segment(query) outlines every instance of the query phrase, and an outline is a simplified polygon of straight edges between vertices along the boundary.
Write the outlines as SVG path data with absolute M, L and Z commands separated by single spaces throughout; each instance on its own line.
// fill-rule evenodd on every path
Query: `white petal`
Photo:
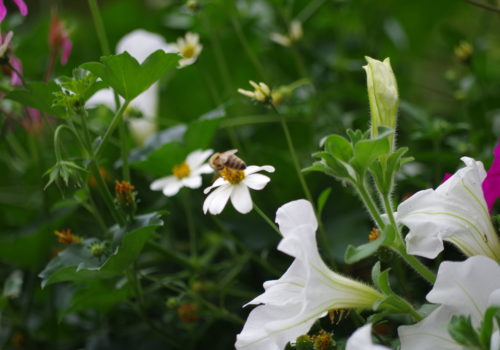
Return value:
M 490 350 L 496 350 L 500 349 L 500 331 L 496 330 L 498 331 L 493 332 L 493 333 L 490 340 Z
M 204 174 L 213 173 L 214 171 L 208 164 L 204 164 L 195 169 L 191 172 L 193 175 L 197 175 Z
M 248 187 L 245 184 L 241 183 L 237 185 L 233 185 L 233 189 L 231 195 L 231 201 L 235 209 L 240 213 L 245 214 L 251 211 L 253 207 L 252 199 L 251 198 Z
M 203 205 L 203 210 L 206 215 L 207 211 L 214 215 L 217 215 L 221 213 L 230 197 L 232 190 L 233 189 L 231 185 L 225 185 L 227 186 L 222 186 L 218 188 L 213 192 L 207 196 Z
M 254 190 L 259 190 L 263 189 L 270 180 L 271 179 L 267 176 L 260 174 L 252 174 L 250 175 L 245 177 L 243 181 L 242 181 L 245 185 Z
M 184 186 L 194 189 L 201 187 L 202 183 L 202 179 L 201 176 L 198 175 L 194 176 L 190 175 L 190 176 L 183 178 L 181 181 Z
M 452 314 L 451 310 L 444 306 L 440 306 L 429 315 L 421 321 L 414 325 L 408 326 L 399 326 L 398 331 L 401 343 L 401 350 L 421 350 L 425 349 L 454 350 L 460 350 L 464 349 L 460 345 L 453 341 L 447 330 L 448 324 L 451 318 Z
M 207 159 L 213 152 L 214 151 L 210 149 L 205 151 L 201 150 L 196 150 L 192 152 L 188 155 L 186 159 L 186 163 L 190 166 L 191 170 L 193 170 L 199 168 Z
M 247 166 L 245 170 L 244 169 L 245 176 L 251 175 L 252 174 L 263 170 L 264 171 L 271 172 L 271 173 L 275 171 L 275 168 L 269 165 L 260 166 L 250 165 L 251 166 Z
M 317 221 L 311 203 L 303 199 L 302 199 L 287 203 L 279 208 L 276 215 L 276 223 L 278 223 L 280 230 L 284 236 L 289 235 L 297 226 L 306 225 L 310 226 L 310 231 L 314 234 L 318 227 Z
M 490 295 L 494 292 L 500 289 L 500 267 L 495 261 L 483 256 L 474 256 L 462 262 L 451 262 L 445 261 L 440 265 L 436 281 L 433 288 L 427 295 L 427 300 L 433 303 L 441 304 L 446 306 L 453 312 L 460 314 L 470 315 L 476 327 L 483 318 L 483 314 L 488 306 Z
M 376 345 L 372 343 L 371 332 L 372 324 L 367 324 L 362 327 L 356 330 L 347 341 L 345 350 L 390 350 L 389 348 L 381 345 Z
M 143 146 L 148 138 L 156 132 L 157 128 L 156 121 L 143 118 L 130 118 L 128 122 L 129 129 L 134 140 L 139 146 Z
M 130 104 L 131 107 L 139 111 L 146 119 L 153 120 L 157 117 L 158 102 L 159 96 L 159 87 L 158 83 L 155 83 L 148 88 L 148 89 L 132 100 Z
M 316 319 L 314 318 L 287 328 L 281 329 L 276 329 L 275 324 L 281 320 L 288 319 L 300 311 L 300 305 L 296 304 L 292 304 L 285 307 L 279 307 L 272 305 L 262 305 L 257 307 L 250 313 L 241 333 L 237 335 L 237 340 L 235 345 L 236 349 L 255 350 L 283 350 L 288 342 L 295 339 L 299 336 L 307 333 L 310 328 Z
M 214 188 L 221 186 L 225 184 L 230 185 L 229 182 L 228 182 L 222 178 L 218 178 L 212 185 L 204 189 L 204 194 L 206 194 L 212 190 Z
M 163 194 L 168 197 L 170 197 L 176 195 L 183 186 L 181 182 L 177 178 L 176 181 L 171 183 L 167 185 L 163 188 Z
M 178 181 L 176 177 L 174 176 L 168 176 L 156 180 L 151 183 L 150 188 L 150 189 L 154 191 L 159 190 L 163 190 L 164 187 L 167 186 L 172 183 Z
M 116 52 L 119 53 L 126 51 L 137 60 L 141 63 L 152 53 L 160 49 L 167 49 L 168 47 L 166 42 L 162 36 L 142 29 L 137 29 L 127 34 L 121 38 L 117 45 Z
M 435 190 L 430 189 L 419 192 L 398 206 L 398 221 L 409 227 L 410 231 L 406 238 L 408 253 L 433 258 L 443 249 L 442 241 L 446 240 L 454 244 L 468 256 L 477 255 L 488 256 L 496 260 L 500 260 L 500 243 L 491 223 L 490 215 L 487 209 L 481 185 L 485 177 L 485 173 L 482 163 L 463 156 L 462 160 L 468 165 L 459 170 Z
M 113 90 L 110 88 L 106 88 L 108 89 L 103 89 L 96 92 L 91 98 L 87 100 L 85 104 L 87 108 L 94 108 L 100 105 L 104 105 L 105 106 L 111 110 L 114 111 L 116 106 L 115 103 Z

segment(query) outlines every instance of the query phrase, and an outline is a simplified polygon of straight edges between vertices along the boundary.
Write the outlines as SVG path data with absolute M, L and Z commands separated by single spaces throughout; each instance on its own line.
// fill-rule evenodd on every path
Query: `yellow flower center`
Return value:
M 242 170 L 238 170 L 225 167 L 224 169 L 219 172 L 219 173 L 224 179 L 232 184 L 237 184 L 241 182 L 245 177 L 244 171 Z
M 179 179 L 185 178 L 185 177 L 189 176 L 191 170 L 190 169 L 189 165 L 185 162 L 182 163 L 173 167 L 172 171 L 175 176 Z
M 194 46 L 190 44 L 186 44 L 180 51 L 183 57 L 188 59 L 194 57 L 195 53 L 195 48 Z

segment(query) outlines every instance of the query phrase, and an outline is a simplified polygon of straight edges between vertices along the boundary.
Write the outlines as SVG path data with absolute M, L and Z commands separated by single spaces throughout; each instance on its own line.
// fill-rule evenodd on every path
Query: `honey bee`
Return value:
M 228 168 L 238 170 L 244 170 L 247 166 L 245 162 L 234 154 L 239 150 L 233 149 L 221 153 L 219 152 L 212 155 L 209 160 L 209 165 L 216 171 L 220 171 L 224 169 L 224 168 Z

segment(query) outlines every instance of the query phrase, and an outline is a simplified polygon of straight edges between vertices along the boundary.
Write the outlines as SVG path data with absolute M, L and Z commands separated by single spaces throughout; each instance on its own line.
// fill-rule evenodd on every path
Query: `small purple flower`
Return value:
M 21 15 L 26 16 L 28 13 L 28 8 L 24 1 L 25 0 L 13 0 L 13 1 L 17 6 L 21 14 Z M 7 13 L 7 9 L 4 3 L 4 0 L 0 0 L 0 22 L 3 21 Z
M 494 157 L 493 162 L 490 168 L 487 172 L 487 175 L 485 179 L 482 184 L 483 191 L 490 213 L 496 201 L 500 196 L 500 141 L 499 144 L 495 147 L 493 151 Z

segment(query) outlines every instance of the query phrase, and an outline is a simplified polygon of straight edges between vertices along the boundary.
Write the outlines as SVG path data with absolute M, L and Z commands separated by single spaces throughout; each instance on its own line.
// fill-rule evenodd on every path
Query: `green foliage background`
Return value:
M 400 97 L 397 144 L 409 147 L 415 161 L 403 168 L 395 194 L 397 198 L 439 184 L 444 173 L 456 170 L 463 154 L 490 163 L 492 149 L 500 134 L 500 44 L 498 14 L 462 1 L 334 0 L 229 0 L 199 1 L 200 10 L 190 11 L 182 1 L 154 0 L 110 0 L 99 2 L 111 48 L 127 33 L 139 27 L 160 34 L 170 43 L 188 31 L 199 33 L 204 48 L 196 64 L 163 76 L 158 120 L 162 129 L 192 122 L 217 108 L 224 115 L 210 140 L 204 140 L 211 148 L 221 151 L 235 147 L 248 164 L 272 164 L 276 169 L 266 190 L 252 193 L 253 199 L 271 219 L 279 206 L 303 196 L 277 116 L 268 108 L 253 103 L 237 93 L 237 88 L 249 88 L 248 80 L 263 81 L 274 88 L 305 78 L 311 82 L 297 89 L 278 109 L 286 116 L 303 168 L 311 165 L 321 139 L 331 133 L 345 134 L 345 128 L 369 128 L 369 112 L 364 70 L 364 55 L 382 59 L 389 56 L 398 81 Z M 138 303 L 126 276 L 52 285 L 42 289 L 39 274 L 60 246 L 51 232 L 70 227 L 76 234 L 89 238 L 98 236 L 98 226 L 80 203 L 74 189 L 44 188 L 47 178 L 42 175 L 54 164 L 53 129 L 61 121 L 53 117 L 38 133 L 28 132 L 21 124 L 26 112 L 14 101 L 1 100 L 0 108 L 0 280 L 8 280 L 14 270 L 22 271 L 22 286 L 17 294 L 1 298 L 0 347 L 34 349 L 82 349 L 231 348 L 249 310 L 240 307 L 262 291 L 262 282 L 280 277 L 291 261 L 275 250 L 279 238 L 254 211 L 242 216 L 229 205 L 219 217 L 204 216 L 202 212 L 203 192 L 183 190 L 177 197 L 167 198 L 149 190 L 149 183 L 162 172 L 161 159 L 135 166 L 131 178 L 138 192 L 140 214 L 162 210 L 164 225 L 153 234 L 135 263 L 148 277 L 141 282 L 146 298 Z M 43 81 L 49 54 L 47 39 L 51 11 L 57 11 L 71 32 L 73 50 L 67 66 L 57 65 L 54 77 L 71 75 L 72 69 L 84 63 L 98 61 L 102 55 L 86 1 L 28 1 L 30 13 L 23 19 L 8 0 L 9 13 L 1 30 L 15 30 L 13 53 L 21 59 L 27 81 Z M 352 190 L 320 173 L 307 173 L 306 178 L 316 199 L 327 188 L 332 190 L 322 215 L 330 246 L 320 246 L 324 256 L 334 255 L 337 270 L 367 281 L 373 259 L 346 266 L 343 261 L 345 247 L 365 243 L 372 224 Z M 397 292 L 417 301 L 428 290 L 415 287 L 417 279 L 392 254 L 382 251 L 378 258 L 393 268 L 403 290 Z M 285 32 L 291 19 L 303 21 L 304 37 L 291 48 L 281 47 L 269 39 L 269 32 Z M 113 138 L 103 158 L 111 189 L 113 179 L 120 179 L 118 139 Z M 101 136 L 113 116 L 106 108 L 98 108 L 88 116 L 92 132 Z M 198 304 L 198 321 L 183 324 L 176 314 L 177 302 Z M 192 212 L 194 225 L 199 237 L 199 258 L 189 257 L 187 209 Z M 322 320 L 323 327 L 334 330 L 336 340 L 349 335 L 357 324 L 351 317 L 337 326 Z M 462 40 L 470 43 L 474 49 L 470 60 L 460 60 L 453 52 Z M 64 142 L 68 157 L 79 159 L 76 144 L 65 135 Z M 394 337 L 396 326 L 406 320 L 394 319 L 383 336 Z M 199 142 L 215 126 L 205 125 L 194 134 Z M 21 346 L 12 340 L 15 334 L 22 335 Z M 2 78 L 2 90 L 8 90 L 8 78 Z M 113 225 L 112 217 L 106 217 L 106 225 Z M 165 159 L 165 176 L 171 167 Z

